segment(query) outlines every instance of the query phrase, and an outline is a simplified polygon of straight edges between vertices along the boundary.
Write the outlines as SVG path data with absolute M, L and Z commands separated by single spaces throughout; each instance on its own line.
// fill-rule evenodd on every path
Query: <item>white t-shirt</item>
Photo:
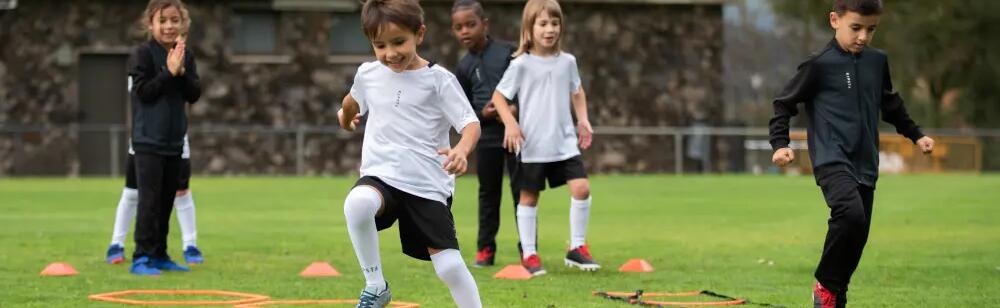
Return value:
M 509 100 L 517 97 L 519 101 L 519 125 L 526 140 L 521 148 L 521 161 L 528 163 L 541 163 L 562 161 L 581 154 L 577 146 L 578 141 L 571 111 L 571 95 L 581 90 L 581 82 L 575 57 L 564 51 L 555 56 L 541 57 L 529 54 L 523 54 L 512 60 L 496 89 Z
M 442 167 L 446 157 L 437 153 L 439 149 L 450 148 L 449 129 L 453 128 L 459 132 L 469 124 L 478 120 L 459 83 L 454 75 L 438 65 L 396 73 L 378 61 L 363 63 L 358 69 L 350 94 L 360 104 L 360 113 L 367 116 L 362 152 L 361 176 L 376 176 L 390 186 L 416 196 L 445 203 L 454 193 L 454 176 L 448 174 Z
M 184 159 L 190 159 L 190 147 L 188 139 L 188 135 L 186 134 L 183 139 L 184 141 L 182 153 L 181 158 Z M 135 154 L 134 150 L 132 146 L 131 139 L 129 139 L 129 144 L 128 153 L 129 155 L 133 155 Z

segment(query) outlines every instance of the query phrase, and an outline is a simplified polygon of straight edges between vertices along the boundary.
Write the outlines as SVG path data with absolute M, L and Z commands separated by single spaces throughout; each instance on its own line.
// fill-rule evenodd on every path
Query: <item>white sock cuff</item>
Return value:
M 455 249 L 449 249 L 451 248 L 442 250 L 435 254 L 430 256 L 432 263 L 447 262 L 456 260 L 464 265 L 464 260 L 463 260 L 459 250 Z
M 588 206 L 590 205 L 592 200 L 592 196 L 588 196 L 586 199 L 580 200 L 571 197 L 571 204 L 575 206 Z
M 450 289 L 454 283 L 460 283 L 465 278 L 463 274 L 468 275 L 468 278 L 472 278 L 459 251 L 454 249 L 447 249 L 439 252 L 437 254 L 431 255 L 431 260 L 437 276 L 448 284 Z
M 187 193 L 179 197 L 175 197 L 174 201 L 176 210 L 184 210 L 188 209 L 193 208 L 194 204 L 192 194 L 189 190 Z
M 136 189 L 125 187 L 123 190 L 123 196 L 124 196 L 130 201 L 137 200 L 138 198 L 138 190 Z
M 537 217 L 537 207 L 534 207 L 522 205 L 519 204 L 517 207 L 516 214 L 519 217 Z

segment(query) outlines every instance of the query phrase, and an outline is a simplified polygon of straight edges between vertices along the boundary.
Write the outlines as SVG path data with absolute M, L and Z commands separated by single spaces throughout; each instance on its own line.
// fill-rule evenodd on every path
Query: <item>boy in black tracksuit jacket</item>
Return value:
M 477 246 L 476 266 L 494 266 L 496 247 L 495 238 L 499 228 L 504 164 L 512 176 L 517 165 L 516 158 L 501 147 L 505 129 L 490 101 L 494 91 L 512 59 L 511 55 L 517 49 L 512 43 L 496 40 L 488 36 L 488 21 L 479 2 L 474 0 L 461 0 L 454 3 L 452 11 L 452 27 L 453 33 L 469 52 L 460 61 L 455 73 L 480 121 L 482 134 L 476 148 L 477 170 L 479 185 L 479 228 Z M 518 203 L 518 194 L 512 186 L 513 206 Z
M 775 151 L 773 161 L 780 166 L 788 165 L 794 158 L 794 153 L 788 146 L 789 117 L 798 114 L 797 103 L 804 103 L 808 120 L 808 147 L 816 180 L 831 211 L 831 217 L 822 256 L 815 274 L 818 281 L 814 289 L 814 307 L 845 307 L 849 281 L 859 262 L 867 240 L 871 219 L 873 196 L 878 175 L 879 117 L 895 126 L 897 132 L 913 141 L 927 154 L 933 149 L 933 140 L 925 136 L 909 116 L 898 93 L 893 89 L 886 53 L 866 46 L 871 39 L 881 13 L 881 2 L 877 0 L 837 0 L 830 15 L 831 25 L 836 31 L 836 36 L 823 50 L 813 55 L 799 66 L 798 72 L 774 100 L 775 115 L 770 122 L 770 143 Z
M 169 220 L 181 168 L 184 137 L 187 131 L 186 104 L 196 102 L 202 93 L 193 54 L 185 45 L 182 37 L 173 42 L 173 48 L 167 49 L 155 33 L 154 38 L 136 47 L 129 58 L 128 72 L 132 87 L 130 95 L 133 113 L 132 122 L 132 143 L 135 153 L 135 166 L 139 198 L 135 234 L 136 249 L 133 255 L 133 265 L 129 272 L 139 275 L 156 275 L 161 270 L 184 271 L 188 269 L 172 262 L 166 252 Z M 169 63 L 172 56 L 175 60 L 183 59 L 179 65 Z

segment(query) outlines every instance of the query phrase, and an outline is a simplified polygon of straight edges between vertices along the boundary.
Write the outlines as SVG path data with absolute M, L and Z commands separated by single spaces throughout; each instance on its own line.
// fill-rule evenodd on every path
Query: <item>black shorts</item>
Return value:
M 548 181 L 548 188 L 555 188 L 566 184 L 569 180 L 587 178 L 586 170 L 585 170 L 581 156 L 578 155 L 562 161 L 543 163 L 519 163 L 515 171 L 514 180 L 517 184 L 517 188 L 521 190 L 534 191 L 543 191 L 546 187 L 545 182 Z
M 452 198 L 448 198 L 447 204 L 413 195 L 392 187 L 376 177 L 366 176 L 359 179 L 353 187 L 364 186 L 370 186 L 376 189 L 382 197 L 385 207 L 382 215 L 375 218 L 378 231 L 391 227 L 395 221 L 399 220 L 399 233 L 402 249 L 405 254 L 414 258 L 427 261 L 431 260 L 427 248 L 442 249 L 459 249 L 451 208 Z
M 178 182 L 179 180 L 178 190 L 185 190 L 189 189 L 189 185 L 191 173 L 191 168 L 190 159 L 182 159 L 180 172 Z M 132 189 L 137 189 L 137 184 L 134 159 L 134 155 L 129 154 L 127 158 L 126 169 L 126 187 Z

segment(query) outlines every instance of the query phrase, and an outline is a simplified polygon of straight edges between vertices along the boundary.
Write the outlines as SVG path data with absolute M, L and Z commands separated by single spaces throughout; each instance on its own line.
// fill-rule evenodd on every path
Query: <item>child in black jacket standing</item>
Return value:
M 130 272 L 137 275 L 159 275 L 161 270 L 187 272 L 188 268 L 174 263 L 166 253 L 169 221 L 182 161 L 181 157 L 187 128 L 185 104 L 197 102 L 202 92 L 193 55 L 185 44 L 185 35 L 190 24 L 190 16 L 181 0 L 150 0 L 142 17 L 152 39 L 134 48 L 128 62 L 128 73 L 132 87 L 130 95 L 133 113 L 132 122 L 132 143 L 135 153 L 135 166 L 139 198 L 135 236 L 136 247 Z
M 476 148 L 478 181 L 479 185 L 479 229 L 475 265 L 480 267 L 494 265 L 497 248 L 496 237 L 500 224 L 500 212 L 503 189 L 503 175 L 505 164 L 512 177 L 517 164 L 515 156 L 503 149 L 502 144 L 504 133 L 504 127 L 494 106 L 490 101 L 496 87 L 512 60 L 512 55 L 518 48 L 512 44 L 488 36 L 489 20 L 486 16 L 481 3 L 477 0 L 459 0 L 454 3 L 452 10 L 452 30 L 454 35 L 469 52 L 460 60 L 455 74 L 481 123 L 482 135 Z M 519 198 L 516 189 L 512 184 L 511 193 L 515 210 Z

